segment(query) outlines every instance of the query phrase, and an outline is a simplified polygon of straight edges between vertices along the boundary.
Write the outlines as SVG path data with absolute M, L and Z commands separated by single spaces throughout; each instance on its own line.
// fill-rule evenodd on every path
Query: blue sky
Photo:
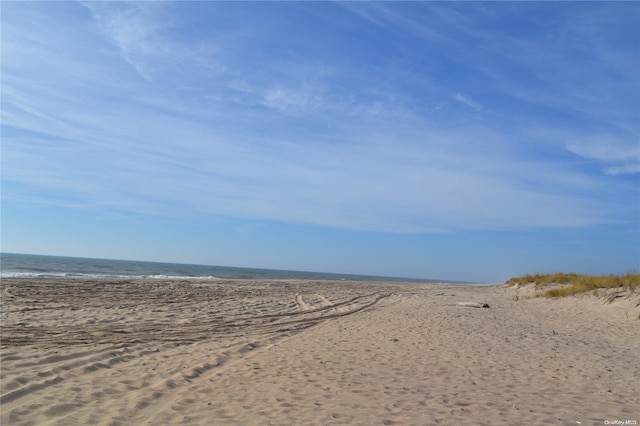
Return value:
M 93 2 L 2 2 L 2 251 L 11 252 L 116 258 L 490 282 L 501 282 L 513 275 L 537 272 L 625 273 L 640 267 L 640 2 L 138 2 Z

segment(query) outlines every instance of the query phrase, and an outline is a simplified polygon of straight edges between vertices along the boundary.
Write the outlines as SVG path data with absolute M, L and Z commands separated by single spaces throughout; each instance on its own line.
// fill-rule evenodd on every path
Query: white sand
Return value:
M 400 424 L 404 425 L 597 424 L 616 421 L 640 421 L 640 297 L 625 295 L 607 304 L 605 297 L 583 296 L 561 299 L 528 298 L 525 289 L 384 283 L 269 281 L 166 281 L 5 279 L 2 283 L 1 424 L 66 425 L 159 425 L 174 424 L 285 425 Z M 488 303 L 489 309 L 455 306 L 459 302 Z

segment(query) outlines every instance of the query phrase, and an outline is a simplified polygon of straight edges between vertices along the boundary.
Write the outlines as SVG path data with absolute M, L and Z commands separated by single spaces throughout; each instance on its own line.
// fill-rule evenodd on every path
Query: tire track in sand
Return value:
M 255 303 L 237 314 L 238 301 L 221 305 L 228 310 L 235 309 L 225 316 L 225 311 L 213 312 L 206 299 L 182 306 L 169 298 L 145 299 L 146 305 L 134 303 L 136 298 L 146 298 L 146 288 L 127 283 L 126 296 L 132 300 L 114 308 L 107 297 L 112 294 L 122 300 L 117 288 L 100 289 L 105 300 L 98 300 L 89 292 L 77 292 L 72 300 L 73 286 L 62 287 L 62 293 L 70 294 L 65 301 L 71 308 L 65 317 L 55 314 L 57 321 L 41 322 L 22 306 L 48 313 L 47 306 L 38 300 L 34 302 L 33 291 L 23 306 L 15 293 L 4 292 L 10 302 L 9 308 L 21 316 L 18 321 L 4 321 L 2 364 L 12 364 L 4 373 L 1 397 L 4 414 L 1 418 L 9 423 L 24 423 L 53 416 L 59 421 L 85 416 L 88 420 L 113 411 L 110 406 L 122 406 L 121 422 L 126 423 L 154 417 L 175 405 L 177 391 L 197 394 L 198 390 L 223 377 L 226 369 L 276 345 L 317 324 L 372 308 L 390 294 L 347 291 L 330 295 L 337 302 L 331 303 L 327 297 L 313 293 L 297 293 L 292 304 L 283 299 Z M 74 307 L 73 302 L 82 307 L 85 297 L 94 303 L 101 302 L 112 321 L 94 321 L 101 313 Z M 143 313 L 156 311 L 159 321 L 135 320 L 136 308 Z M 183 356 L 191 345 L 204 345 L 207 349 L 194 356 Z M 255 314 L 251 307 L 258 303 L 266 304 L 268 314 Z M 187 322 L 179 317 L 183 311 L 196 313 Z M 48 290 L 40 285 L 32 287 L 44 297 Z M 65 394 L 54 391 L 61 386 L 75 391 Z M 304 299 L 319 300 L 322 306 L 314 307 Z M 32 402 L 44 399 L 54 402 L 41 406 Z M 91 383 L 109 383 L 106 387 L 95 389 Z M 52 286 L 50 291 L 61 291 Z
M 207 364 L 201 367 L 193 369 L 194 374 L 182 377 L 188 384 L 176 387 L 173 391 L 147 405 L 136 413 L 135 423 L 146 424 L 153 424 L 154 419 L 158 418 L 158 424 L 163 423 L 162 414 L 168 407 L 172 410 L 179 406 L 178 400 L 185 399 L 185 394 L 190 396 L 186 398 L 188 401 L 196 397 L 204 403 L 208 401 L 205 390 L 218 380 L 223 380 L 225 371 L 241 363 L 249 362 L 254 357 L 288 340 L 295 338 L 301 332 L 311 327 L 333 319 L 353 314 L 375 307 L 384 299 L 389 298 L 390 294 L 374 295 L 363 303 L 350 304 L 351 310 L 344 310 L 344 307 L 338 307 L 334 312 L 324 316 L 319 316 L 309 320 L 298 320 L 305 325 L 298 329 L 296 333 L 283 333 L 272 336 L 267 343 L 263 341 L 255 341 L 241 346 L 230 352 L 226 352 L 223 357 L 218 357 L 218 361 L 215 365 Z M 296 302 L 299 303 L 297 298 L 301 295 L 296 295 Z M 312 309 L 307 303 L 308 310 Z M 156 386 L 163 386 L 159 382 Z
M 295 298 L 296 303 L 301 311 L 308 311 L 312 309 L 312 307 L 308 304 L 306 302 L 300 293 L 298 293 Z

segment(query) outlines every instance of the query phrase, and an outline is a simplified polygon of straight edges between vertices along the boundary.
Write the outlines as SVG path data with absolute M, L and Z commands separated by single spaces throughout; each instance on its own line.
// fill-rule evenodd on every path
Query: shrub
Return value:
M 550 289 L 539 295 L 541 296 L 550 297 L 562 297 L 590 291 L 601 288 L 625 288 L 634 291 L 640 287 L 640 274 L 636 273 L 630 273 L 623 275 L 604 275 L 600 276 L 586 275 L 580 275 L 573 273 L 556 273 L 552 274 L 537 274 L 511 278 L 507 281 L 506 285 L 527 284 L 535 284 L 536 289 L 542 289 L 548 285 L 563 285 L 563 287 Z

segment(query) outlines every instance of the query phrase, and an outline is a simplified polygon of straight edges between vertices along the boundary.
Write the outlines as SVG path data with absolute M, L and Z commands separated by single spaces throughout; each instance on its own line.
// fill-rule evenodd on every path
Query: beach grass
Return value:
M 552 285 L 561 287 L 552 288 L 542 292 L 537 296 L 546 297 L 563 297 L 586 292 L 598 289 L 617 288 L 628 289 L 634 291 L 640 288 L 640 273 L 629 273 L 622 275 L 584 275 L 573 273 L 555 273 L 551 274 L 534 274 L 511 278 L 507 281 L 507 285 L 519 285 L 535 284 L 535 288 L 542 290 L 546 287 Z

